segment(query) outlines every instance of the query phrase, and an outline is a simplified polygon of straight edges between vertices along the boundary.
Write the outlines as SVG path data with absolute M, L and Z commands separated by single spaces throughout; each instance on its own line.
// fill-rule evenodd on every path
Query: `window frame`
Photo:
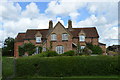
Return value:
M 41 37 L 36 37 L 36 43 L 40 43 L 41 41 Z M 38 38 L 39 38 L 39 39 L 38 40 Z
M 52 35 L 51 33 L 51 41 L 56 41 L 57 40 L 57 36 L 54 32 Z
M 84 49 L 86 47 L 84 46 L 80 46 L 80 49 Z
M 68 39 L 68 34 L 67 33 L 63 33 L 62 36 L 62 41 L 67 41 Z
M 56 46 L 56 51 L 59 55 L 60 54 L 64 53 L 64 46 Z
M 79 40 L 80 42 L 84 42 L 85 40 L 85 35 L 79 35 Z

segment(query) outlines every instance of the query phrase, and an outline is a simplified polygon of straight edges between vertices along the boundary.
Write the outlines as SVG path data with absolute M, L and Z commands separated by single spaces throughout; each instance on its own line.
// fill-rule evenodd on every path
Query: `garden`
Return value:
M 7 80 L 5 79 L 12 80 L 118 80 L 120 73 L 120 65 L 118 65 L 119 59 L 118 59 L 120 56 L 105 56 L 101 55 L 102 51 L 100 50 L 102 49 L 97 46 L 94 46 L 90 44 L 85 48 L 84 49 L 80 49 L 78 44 L 78 47 L 76 51 L 71 50 L 63 53 L 64 54 L 59 54 L 56 52 L 49 49 L 46 50 L 48 51 L 42 52 L 42 47 L 39 47 L 40 53 L 40 54 L 33 55 L 33 54 L 35 51 L 36 46 L 32 45 L 34 44 L 28 43 L 30 44 L 25 44 L 19 47 L 19 49 L 20 57 L 15 59 L 16 58 L 10 57 L 3 57 L 2 63 L 3 69 L 2 73 L 3 75 L 2 80 Z M 23 56 L 26 51 L 29 55 L 27 56 Z M 91 56 L 91 54 L 97 54 L 97 56 Z
M 120 69 L 118 63 L 118 57 L 120 56 L 66 56 L 48 57 L 43 57 L 35 55 L 35 56 L 22 57 L 17 59 L 3 57 L 3 67 L 4 65 L 3 74 L 3 80 L 6 80 L 6 78 L 14 80 L 49 80 L 118 80 L 120 72 L 119 73 Z M 16 66 L 14 70 L 14 59 L 16 63 L 15 66 Z M 15 70 L 16 72 L 13 71 Z

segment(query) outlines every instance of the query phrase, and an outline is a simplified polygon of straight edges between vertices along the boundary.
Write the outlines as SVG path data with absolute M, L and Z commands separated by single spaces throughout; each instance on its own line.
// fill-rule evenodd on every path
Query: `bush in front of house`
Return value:
M 20 57 L 21 56 L 25 54 L 26 51 L 28 54 L 28 55 L 32 55 L 36 50 L 35 51 L 36 47 L 34 44 L 30 43 L 25 43 L 21 46 L 20 45 L 18 49 L 19 53 Z
M 43 52 L 34 56 L 38 57 L 49 57 L 58 56 L 58 53 L 55 51 L 45 51 L 47 52 Z
M 92 54 L 102 54 L 103 50 L 102 52 L 102 48 L 97 45 L 92 45 L 91 43 L 87 43 L 87 47 L 91 50 L 92 50 Z
M 114 56 L 118 55 L 118 52 L 110 51 L 106 52 L 109 54 L 107 55 Z
M 41 76 L 56 77 L 69 76 L 105 76 L 118 75 L 120 73 L 119 71 L 120 69 L 118 63 L 118 57 L 114 56 L 115 57 L 111 56 L 75 56 L 69 57 L 71 56 L 67 57 L 66 56 L 60 57 L 39 57 L 29 56 L 31 57 L 26 57 L 18 58 L 16 61 L 16 74 L 18 77 L 25 76 L 32 76 L 36 75 Z
M 66 56 L 74 56 L 75 55 L 75 51 L 71 50 L 66 52 L 65 52 L 61 55 Z
M 92 50 L 86 47 L 83 49 L 83 54 L 86 55 L 91 55 L 92 54 Z

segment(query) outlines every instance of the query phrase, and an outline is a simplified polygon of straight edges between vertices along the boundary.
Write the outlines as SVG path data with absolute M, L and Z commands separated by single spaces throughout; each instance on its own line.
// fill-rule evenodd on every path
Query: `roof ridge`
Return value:
M 26 34 L 26 32 L 22 33 L 21 31 L 20 33 L 17 34 Z
M 26 29 L 29 30 L 49 30 L 47 29 Z

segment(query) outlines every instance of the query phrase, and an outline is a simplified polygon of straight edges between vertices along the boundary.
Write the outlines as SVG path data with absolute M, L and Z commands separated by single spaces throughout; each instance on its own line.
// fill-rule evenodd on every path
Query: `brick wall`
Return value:
M 19 57 L 18 47 L 24 44 L 22 43 L 24 42 L 15 42 L 14 45 L 14 57 Z

